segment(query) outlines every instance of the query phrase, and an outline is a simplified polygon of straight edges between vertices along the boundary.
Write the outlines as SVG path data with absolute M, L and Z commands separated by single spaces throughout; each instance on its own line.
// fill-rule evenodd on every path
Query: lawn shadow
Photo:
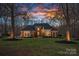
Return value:
M 77 42 L 71 41 L 62 40 L 60 41 L 55 41 L 56 43 L 65 44 L 77 44 Z
M 13 38 L 15 39 L 9 38 L 5 39 L 1 39 L 4 41 L 19 41 L 23 39 Z

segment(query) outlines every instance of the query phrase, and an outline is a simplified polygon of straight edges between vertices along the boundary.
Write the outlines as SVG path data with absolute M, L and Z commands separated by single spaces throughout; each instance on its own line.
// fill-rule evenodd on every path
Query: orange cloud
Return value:
M 46 16 L 48 18 L 52 17 L 53 18 L 56 14 L 57 11 L 58 13 L 58 8 L 52 8 L 48 9 L 40 5 L 33 9 L 33 12 L 30 13 L 35 16 L 35 15 L 39 15 Z

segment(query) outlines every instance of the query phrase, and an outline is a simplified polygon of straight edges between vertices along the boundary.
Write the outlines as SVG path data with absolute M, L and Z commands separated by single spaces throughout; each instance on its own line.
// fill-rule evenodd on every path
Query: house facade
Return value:
M 22 30 L 20 32 L 20 37 L 24 38 L 25 37 L 57 37 L 58 33 L 57 29 L 53 28 L 47 23 L 37 23 L 31 26 L 27 26 Z

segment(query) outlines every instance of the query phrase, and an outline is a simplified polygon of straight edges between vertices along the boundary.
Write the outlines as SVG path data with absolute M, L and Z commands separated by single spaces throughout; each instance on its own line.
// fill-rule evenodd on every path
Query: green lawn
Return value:
M 76 44 L 65 44 L 56 42 L 56 41 L 60 41 L 65 39 L 55 38 L 33 38 L 35 39 L 31 38 L 25 38 L 21 40 L 10 41 L 2 39 L 0 39 L 0 55 L 26 55 L 24 56 L 29 55 L 38 56 L 42 55 L 40 56 L 45 56 L 60 55 L 79 55 L 79 41 L 75 41 L 78 43 Z

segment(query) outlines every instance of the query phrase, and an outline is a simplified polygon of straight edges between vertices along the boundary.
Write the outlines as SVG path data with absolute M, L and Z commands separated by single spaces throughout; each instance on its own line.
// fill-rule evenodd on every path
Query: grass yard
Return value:
M 12 55 L 10 56 L 51 56 L 55 55 L 53 56 L 57 55 L 55 56 L 60 55 L 79 55 L 79 41 L 74 41 L 78 43 L 76 44 L 69 44 L 59 43 L 55 41 L 60 41 L 64 39 L 54 38 L 33 38 L 35 39 L 31 38 L 25 38 L 21 40 L 9 41 L 11 40 L 5 40 L 1 38 L 0 41 L 0 55 L 8 56 Z

